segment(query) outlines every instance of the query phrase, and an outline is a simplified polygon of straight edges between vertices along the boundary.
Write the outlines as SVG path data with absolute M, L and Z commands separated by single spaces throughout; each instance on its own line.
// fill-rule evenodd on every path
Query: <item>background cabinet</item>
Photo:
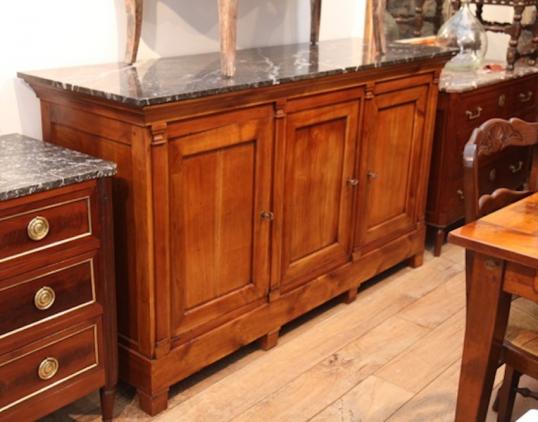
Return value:
M 519 78 L 499 81 L 495 83 L 462 92 L 442 92 L 439 97 L 429 187 L 426 221 L 435 231 L 435 247 L 434 254 L 438 257 L 445 239 L 448 227 L 463 220 L 464 215 L 463 180 L 463 150 L 474 129 L 493 117 L 507 118 L 518 117 L 528 121 L 535 121 L 537 116 L 538 73 Z M 527 179 L 526 175 L 529 168 L 529 156 L 521 149 L 517 151 L 506 150 L 502 160 L 491 160 L 486 163 L 490 171 L 480 173 L 489 174 L 489 179 L 480 184 L 490 193 L 496 187 L 503 186 L 514 189 Z

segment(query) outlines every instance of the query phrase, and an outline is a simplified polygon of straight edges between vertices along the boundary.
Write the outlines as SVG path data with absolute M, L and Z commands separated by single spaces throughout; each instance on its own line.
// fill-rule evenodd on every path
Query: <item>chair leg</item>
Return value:
M 524 13 L 525 6 L 517 5 L 519 6 L 514 6 L 514 10 L 513 25 L 510 38 L 509 45 L 507 53 L 507 70 L 513 70 L 516 62 L 518 58 L 518 53 L 517 49 L 518 43 L 522 30 L 522 23 L 521 25 L 523 11 Z
M 521 374 L 512 367 L 506 364 L 504 379 L 498 394 L 498 409 L 497 422 L 510 422 L 511 418 L 516 394 Z

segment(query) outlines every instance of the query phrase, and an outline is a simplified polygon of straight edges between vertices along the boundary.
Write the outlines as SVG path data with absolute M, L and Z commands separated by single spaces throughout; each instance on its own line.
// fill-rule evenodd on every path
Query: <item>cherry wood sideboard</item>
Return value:
M 464 214 L 463 159 L 463 149 L 473 130 L 492 117 L 507 118 L 517 117 L 527 121 L 536 121 L 538 114 L 538 72 L 499 80 L 459 91 L 442 90 L 440 93 L 436 121 L 426 217 L 427 224 L 435 230 L 435 240 L 434 255 L 439 256 L 449 227 L 459 222 L 463 222 Z M 518 188 L 527 178 L 529 169 L 530 156 L 523 151 L 506 150 L 501 159 L 490 159 L 486 165 L 490 168 L 488 174 L 489 179 L 480 184 L 486 189 L 492 191 L 496 187 Z
M 104 422 L 112 420 L 115 389 L 117 378 L 117 342 L 111 197 L 111 176 L 115 174 L 115 165 L 72 151 L 19 135 L 0 135 L 0 238 L 2 246 L 0 255 L 0 422 L 36 420 L 100 388 Z
M 118 162 L 118 171 L 114 186 L 120 345 L 120 377 L 137 388 L 141 409 L 153 415 L 166 408 L 169 386 L 258 338 L 265 349 L 276 345 L 279 329 L 289 321 L 341 294 L 353 301 L 362 282 L 400 262 L 410 260 L 411 266 L 421 266 L 425 239 L 424 213 L 440 70 L 452 53 L 437 48 L 393 46 L 379 62 L 364 53 L 369 47 L 355 40 L 245 51 L 245 69 L 233 81 L 220 77 L 218 54 L 164 59 L 145 65 L 94 68 L 94 73 L 105 75 L 89 85 L 78 84 L 76 72 L 59 84 L 64 71 L 19 74 L 34 88 L 41 101 L 44 139 Z M 119 91 L 103 93 L 104 77 Z

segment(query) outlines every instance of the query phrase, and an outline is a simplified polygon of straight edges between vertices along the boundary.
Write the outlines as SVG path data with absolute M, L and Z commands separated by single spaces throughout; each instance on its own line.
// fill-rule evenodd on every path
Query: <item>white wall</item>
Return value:
M 19 132 L 36 137 L 41 135 L 39 105 L 32 90 L 15 77 L 17 71 L 120 61 L 124 55 L 125 29 L 124 0 L 3 0 L 0 5 L 0 134 Z M 154 57 L 198 53 L 219 50 L 216 0 L 144 0 L 144 23 L 139 59 Z M 240 0 L 238 28 L 238 48 L 256 46 L 291 43 L 309 40 L 310 16 L 310 0 Z M 362 35 L 364 0 L 331 0 L 324 2 L 321 37 L 325 39 Z

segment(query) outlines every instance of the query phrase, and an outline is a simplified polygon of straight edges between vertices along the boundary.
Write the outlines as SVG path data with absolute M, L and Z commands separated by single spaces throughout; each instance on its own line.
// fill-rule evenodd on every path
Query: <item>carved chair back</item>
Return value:
M 538 123 L 529 123 L 515 118 L 510 120 L 496 119 L 489 120 L 473 131 L 470 139 L 465 146 L 463 162 L 464 168 L 464 188 L 465 218 L 466 222 L 470 222 L 523 198 L 536 191 L 538 172 Z M 531 150 L 529 161 L 523 165 L 530 176 L 521 190 L 515 190 L 504 187 L 498 187 L 491 192 L 485 192 L 484 185 L 489 176 L 484 173 L 491 170 L 483 164 L 512 148 L 526 148 Z

